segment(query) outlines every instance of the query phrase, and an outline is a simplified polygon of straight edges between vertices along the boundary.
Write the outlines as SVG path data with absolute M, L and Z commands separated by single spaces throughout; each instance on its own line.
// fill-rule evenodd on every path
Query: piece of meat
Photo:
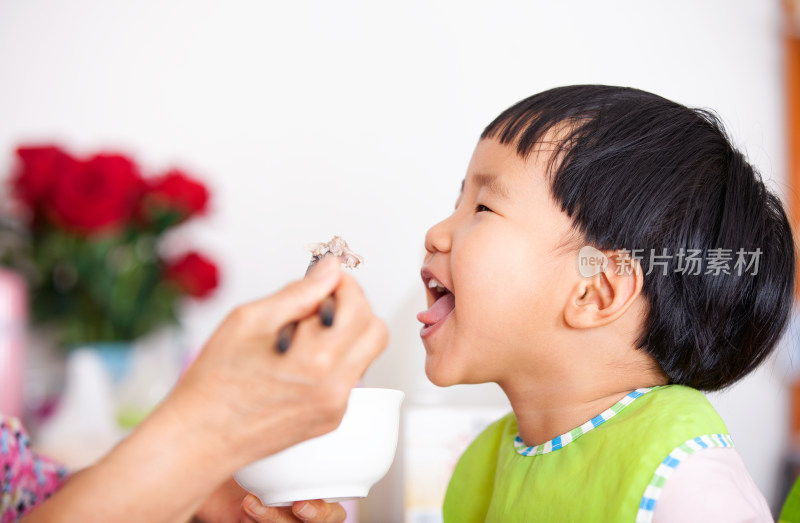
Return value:
M 350 249 L 345 240 L 338 236 L 334 236 L 328 243 L 318 243 L 307 246 L 313 257 L 312 264 L 317 261 L 323 256 L 330 254 L 339 258 L 346 268 L 354 268 L 363 263 L 363 258 Z

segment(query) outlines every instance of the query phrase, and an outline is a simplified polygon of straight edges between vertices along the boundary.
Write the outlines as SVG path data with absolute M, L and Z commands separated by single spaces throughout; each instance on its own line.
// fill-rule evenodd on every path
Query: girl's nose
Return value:
M 430 228 L 427 232 L 425 238 L 425 248 L 428 253 L 441 252 L 449 252 L 452 244 L 452 233 L 450 223 L 451 217 L 441 221 Z

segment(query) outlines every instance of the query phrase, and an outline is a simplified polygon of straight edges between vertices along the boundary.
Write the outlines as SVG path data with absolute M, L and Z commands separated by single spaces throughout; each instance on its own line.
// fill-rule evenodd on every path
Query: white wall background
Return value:
M 784 191 L 785 155 L 779 1 L 775 0 L 546 1 L 502 2 L 430 1 L 378 2 L 363 0 L 289 2 L 181 0 L 140 2 L 0 0 L 0 173 L 7 173 L 15 145 L 56 140 L 80 154 L 111 147 L 133 154 L 149 172 L 178 164 L 208 182 L 214 192 L 213 213 L 174 243 L 205 249 L 223 264 L 224 286 L 212 301 L 186 308 L 184 318 L 188 338 L 199 345 L 234 304 L 262 296 L 303 273 L 307 260 L 304 244 L 342 234 L 368 261 L 358 275 L 378 314 L 389 322 L 394 341 L 368 376 L 368 383 L 405 388 L 413 401 L 426 401 L 416 391 L 424 387 L 423 358 L 414 315 L 424 304 L 418 274 L 426 228 L 449 213 L 479 132 L 500 111 L 521 98 L 553 86 L 576 83 L 605 83 L 640 87 L 689 105 L 715 108 L 724 118 L 737 142 L 777 189 Z M 755 480 L 770 501 L 775 502 L 779 462 L 786 439 L 784 371 L 771 362 L 742 384 L 714 397 Z

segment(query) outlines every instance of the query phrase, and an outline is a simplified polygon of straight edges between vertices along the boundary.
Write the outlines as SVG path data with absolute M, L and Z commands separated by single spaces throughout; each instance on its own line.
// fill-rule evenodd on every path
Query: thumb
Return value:
M 295 502 L 292 507 L 292 512 L 304 522 L 313 523 L 340 523 L 345 521 L 347 514 L 341 504 L 337 503 L 328 503 L 322 500 L 315 500 L 311 501 L 305 501 Z
M 261 301 L 264 314 L 268 316 L 271 324 L 282 325 L 303 319 L 307 317 L 317 310 L 321 301 L 335 290 L 339 283 L 342 273 L 340 259 L 330 256 L 326 256 L 316 263 L 305 278 L 291 283 L 275 294 Z

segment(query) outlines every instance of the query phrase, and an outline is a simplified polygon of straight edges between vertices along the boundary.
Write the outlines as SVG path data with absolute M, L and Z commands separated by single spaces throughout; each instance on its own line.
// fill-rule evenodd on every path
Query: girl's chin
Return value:
M 431 356 L 429 355 L 426 359 L 425 372 L 429 380 L 435 385 L 441 387 L 447 387 L 458 384 L 460 383 L 454 374 L 453 368 L 441 364 L 441 362 L 431 362 Z

